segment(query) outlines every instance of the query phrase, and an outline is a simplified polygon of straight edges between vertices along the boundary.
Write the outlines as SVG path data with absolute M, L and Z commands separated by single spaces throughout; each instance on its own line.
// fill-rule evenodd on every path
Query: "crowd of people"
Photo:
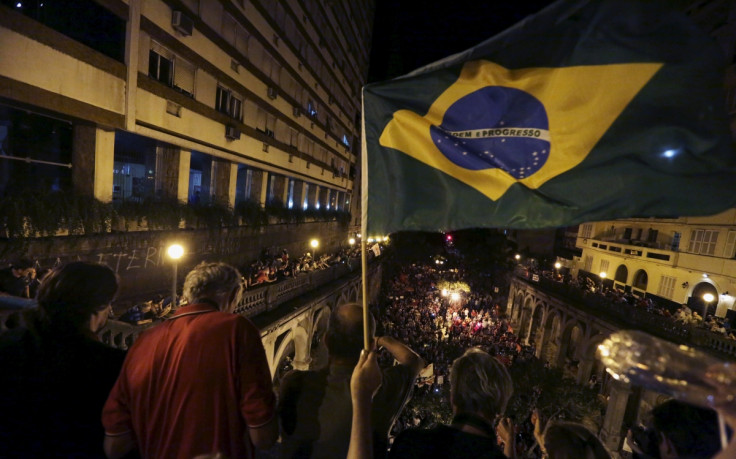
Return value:
M 586 295 L 590 295 L 604 299 L 617 306 L 630 307 L 662 318 L 663 322 L 673 325 L 701 328 L 730 339 L 736 340 L 736 331 L 731 328 L 730 321 L 724 317 L 718 317 L 708 313 L 705 318 L 699 312 L 692 309 L 687 305 L 682 305 L 676 308 L 671 304 L 664 305 L 647 295 L 637 295 L 632 292 L 617 288 L 611 288 L 593 280 L 589 277 L 579 275 L 575 278 L 552 271 L 541 271 L 527 267 L 525 272 L 529 275 L 534 274 L 541 274 L 547 278 L 571 287 L 577 288 Z
M 56 267 L 39 284 L 36 307 L 22 310 L 23 320 L 0 337 L 0 412 L 13 414 L 0 417 L 0 443 L 3 457 L 97 457 L 192 458 L 198 455 L 255 458 L 255 449 L 271 449 L 280 436 L 278 457 L 391 457 L 494 458 L 545 455 L 551 459 L 610 458 L 597 436 L 578 423 L 544 422 L 535 411 L 518 427 L 503 415 L 515 388 L 508 369 L 513 363 L 533 358 L 533 352 L 518 341 L 490 290 L 447 296 L 436 286 L 442 275 L 457 281 L 464 276 L 462 269 L 442 272 L 424 265 L 406 266 L 389 286 L 376 311 L 379 322 L 369 313 L 366 328 L 361 304 L 337 305 L 331 315 L 324 340 L 330 364 L 324 369 L 290 371 L 281 381 L 277 397 L 260 333 L 250 320 L 233 313 L 243 294 L 242 274 L 227 263 L 203 262 L 185 275 L 182 305 L 166 321 L 143 332 L 126 353 L 101 344 L 96 335 L 108 319 L 118 287 L 117 275 L 107 266 L 76 261 Z M 439 401 L 452 416 L 446 419 L 421 418 L 407 403 L 414 392 L 412 404 L 439 393 Z M 656 446 L 670 457 L 685 457 L 680 440 L 674 435 Z M 413 391 L 419 375 L 423 390 Z M 362 331 L 367 330 L 367 350 Z
M 360 253 L 358 247 L 352 248 L 343 248 L 333 253 L 314 255 L 310 252 L 306 252 L 300 257 L 292 258 L 286 249 L 264 249 L 258 259 L 247 265 L 241 267 L 245 288 L 250 288 L 264 284 L 275 282 L 286 278 L 295 277 L 301 274 L 328 268 L 333 265 L 344 262 L 351 258 L 359 257 Z

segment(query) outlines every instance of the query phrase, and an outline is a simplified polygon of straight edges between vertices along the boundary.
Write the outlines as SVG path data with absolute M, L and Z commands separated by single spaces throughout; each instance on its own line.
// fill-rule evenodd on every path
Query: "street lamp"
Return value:
M 600 279 L 600 286 L 601 294 L 603 291 L 603 282 L 605 278 L 606 280 L 607 274 L 604 270 L 602 273 L 601 271 L 599 275 Z
M 521 258 L 521 255 L 520 254 L 516 254 L 515 257 L 515 258 L 518 262 Z
M 172 309 L 176 307 L 177 283 L 177 276 L 178 260 L 183 256 L 184 252 L 184 248 L 179 244 L 173 244 L 168 247 L 167 251 L 167 255 L 172 259 L 173 268 L 172 291 L 172 298 L 171 305 Z
M 317 261 L 316 260 L 316 251 L 319 246 L 319 240 L 315 239 L 313 239 L 310 241 L 310 245 L 313 249 L 313 260 Z
M 556 262 L 554 265 L 555 269 L 559 270 L 561 267 L 562 266 L 560 262 Z
M 355 238 L 351 238 L 353 237 L 349 238 L 348 242 L 351 247 L 354 246 L 354 245 L 356 242 Z
M 709 293 L 705 293 L 702 297 L 705 303 L 704 306 L 703 316 L 703 320 L 705 320 L 710 303 L 714 301 L 715 300 L 715 296 L 713 294 Z

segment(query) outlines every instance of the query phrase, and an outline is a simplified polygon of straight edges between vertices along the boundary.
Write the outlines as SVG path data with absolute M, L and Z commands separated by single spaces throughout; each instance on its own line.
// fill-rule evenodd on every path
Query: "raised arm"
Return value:
M 408 366 L 413 371 L 414 375 L 418 374 L 426 365 L 424 360 L 415 352 L 410 348 L 395 338 L 388 336 L 380 336 L 375 339 L 376 348 L 382 346 L 391 353 L 398 362 L 402 365 Z

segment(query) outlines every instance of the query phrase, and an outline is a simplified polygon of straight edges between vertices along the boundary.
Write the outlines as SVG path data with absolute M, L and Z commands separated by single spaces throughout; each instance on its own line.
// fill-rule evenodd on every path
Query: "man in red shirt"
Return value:
M 278 423 L 275 414 L 275 398 L 265 353 L 258 330 L 248 319 L 231 313 L 241 297 L 240 273 L 234 268 L 222 263 L 201 263 L 186 276 L 182 296 L 188 303 L 165 322 L 141 334 L 129 351 L 119 377 L 104 407 L 102 419 L 106 434 L 104 444 L 106 454 L 111 458 L 118 458 L 137 448 L 143 458 L 191 458 L 198 455 L 220 452 L 233 459 L 254 457 L 254 448 L 269 448 L 278 438 Z

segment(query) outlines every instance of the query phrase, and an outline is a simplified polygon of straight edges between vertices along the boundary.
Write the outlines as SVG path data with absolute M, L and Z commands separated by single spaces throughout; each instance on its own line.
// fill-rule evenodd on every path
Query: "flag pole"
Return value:
M 363 319 L 364 350 L 370 350 L 372 338 L 369 327 L 370 322 L 369 317 L 367 279 L 367 247 L 366 247 L 368 191 L 367 181 L 368 177 L 367 164 L 367 145 L 365 127 L 365 110 L 363 90 L 361 92 L 361 110 L 362 114 L 361 121 L 361 222 L 360 242 L 361 254 L 361 272 Z

